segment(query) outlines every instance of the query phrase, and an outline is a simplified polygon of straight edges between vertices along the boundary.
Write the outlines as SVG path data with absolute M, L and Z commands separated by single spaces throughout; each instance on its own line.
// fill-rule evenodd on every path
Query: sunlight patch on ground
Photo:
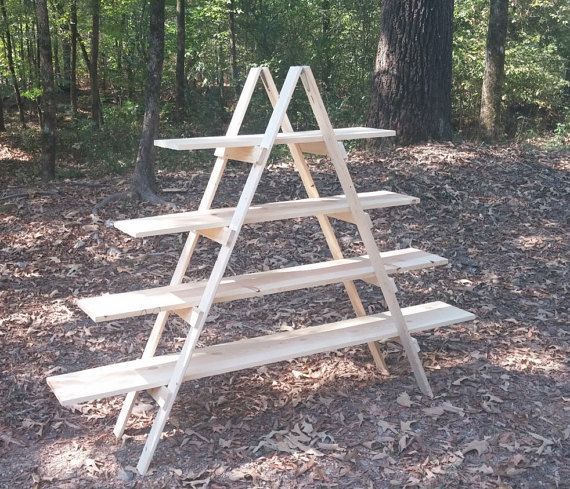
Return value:
M 540 248 L 546 245 L 547 242 L 550 241 L 547 237 L 534 235 L 532 236 L 522 236 L 514 240 L 516 246 L 521 249 L 525 249 Z
M 507 370 L 524 372 L 538 370 L 548 372 L 562 372 L 566 367 L 560 362 L 553 359 L 552 352 L 542 350 L 540 351 L 532 351 L 525 349 L 513 349 L 505 354 L 504 352 L 489 359 L 490 362 Z

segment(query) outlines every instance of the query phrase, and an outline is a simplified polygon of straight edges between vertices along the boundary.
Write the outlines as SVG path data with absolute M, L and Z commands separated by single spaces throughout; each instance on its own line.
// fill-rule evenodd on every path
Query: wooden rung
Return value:
M 255 146 L 260 145 L 264 135 L 262 134 L 254 134 L 252 135 L 222 136 L 157 140 L 153 143 L 159 147 L 176 150 L 192 150 Z M 334 134 L 337 140 L 363 139 L 395 136 L 396 131 L 364 127 L 336 128 Z M 323 141 L 322 131 L 316 130 L 309 131 L 287 132 L 280 133 L 276 136 L 275 144 L 296 144 L 318 142 Z
M 397 331 L 389 312 L 350 319 L 332 323 L 227 343 L 199 349 L 194 352 L 185 380 L 197 379 L 259 366 L 356 345 L 397 337 Z M 135 391 L 153 389 L 168 384 L 178 355 L 166 355 L 126 362 L 50 377 L 46 380 L 60 403 L 65 406 Z M 473 314 L 442 302 L 432 302 L 402 309 L 409 331 L 413 333 L 469 321 L 475 318 Z
M 260 154 L 261 152 L 259 146 L 248 146 L 244 147 L 222 148 L 217 148 L 214 154 L 218 157 L 224 157 L 231 160 L 242 161 L 244 162 L 255 163 L 259 160 Z
M 235 211 L 234 207 L 201 211 L 196 211 L 163 215 L 127 220 L 115 221 L 114 226 L 133 237 L 145 237 L 223 227 L 228 226 Z M 250 206 L 245 220 L 246 224 L 312 216 L 320 214 L 328 214 L 350 211 L 344 195 L 304 199 L 270 203 Z M 418 198 L 387 191 L 377 191 L 358 193 L 359 199 L 364 209 L 375 209 L 415 204 L 419 202 Z
M 348 258 L 236 276 L 225 277 L 221 282 L 216 294 L 215 302 L 223 302 L 260 296 L 305 288 L 337 283 L 348 280 L 373 279 L 374 271 L 369 259 L 366 255 L 360 257 Z M 79 307 L 95 321 L 99 322 L 180 309 L 188 309 L 198 305 L 207 281 L 196 282 L 82 299 L 78 301 Z M 413 270 L 438 266 L 447 264 L 447 260 L 437 255 L 411 248 L 381 253 L 387 272 L 393 274 Z

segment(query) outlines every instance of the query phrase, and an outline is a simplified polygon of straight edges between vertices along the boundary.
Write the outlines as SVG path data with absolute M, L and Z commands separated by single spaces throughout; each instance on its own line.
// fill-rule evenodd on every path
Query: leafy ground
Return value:
M 93 204 L 127 184 L 121 178 L 65 181 L 48 187 L 20 185 L 32 162 L 31 156 L 2 146 L 0 277 L 1 380 L 0 385 L 0 487 L 351 487 L 570 487 L 570 394 L 568 362 L 568 227 L 569 153 L 512 146 L 482 147 L 467 145 L 429 145 L 375 153 L 353 152 L 349 165 L 359 191 L 387 189 L 421 197 L 419 206 L 372 212 L 377 240 L 383 250 L 413 245 L 449 257 L 450 267 L 396 277 L 403 306 L 441 299 L 478 314 L 477 321 L 417 336 L 435 397 L 432 401 L 419 393 L 399 345 L 385 345 L 391 376 L 383 377 L 375 370 L 365 346 L 185 384 L 147 478 L 133 472 L 154 412 L 149 399 L 142 397 L 124 440 L 116 442 L 111 430 L 122 401 L 118 398 L 88 403 L 71 410 L 60 407 L 46 385 L 45 376 L 139 357 L 154 318 L 150 317 L 94 324 L 74 304 L 78 297 L 167 284 L 183 242 L 179 235 L 137 240 L 127 237 L 111 227 L 114 219 L 154 214 L 166 210 L 120 202 L 94 217 Z M 351 315 L 350 305 L 339 285 L 215 306 L 201 345 L 342 319 Z M 229 269 L 234 273 L 289 266 L 329 258 L 315 219 L 248 226 L 239 241 Z M 171 190 L 166 196 L 182 208 L 195 209 L 209 175 L 204 171 L 160 173 L 160 185 Z M 298 180 L 287 163 L 273 164 L 262 183 L 260 202 L 303 197 Z M 234 204 L 245 177 L 244 165 L 231 166 L 221 189 L 218 206 Z M 341 193 L 329 163 L 318 160 L 312 165 L 322 194 Z M 216 247 L 203 243 L 189 278 L 206 278 Z M 185 333 L 184 323 L 173 318 L 165 334 L 164 352 L 180 346 Z M 362 252 L 349 224 L 336 226 L 347 254 Z M 376 288 L 359 285 L 371 313 L 383 309 Z

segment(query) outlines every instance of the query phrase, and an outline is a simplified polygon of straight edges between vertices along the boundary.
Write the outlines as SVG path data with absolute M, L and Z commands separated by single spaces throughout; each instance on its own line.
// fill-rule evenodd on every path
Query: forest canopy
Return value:
M 177 2 L 170 0 L 166 2 L 164 66 L 161 93 L 161 134 L 165 136 L 216 134 L 226 124 L 249 67 L 256 65 L 269 65 L 278 81 L 283 78 L 290 65 L 309 64 L 323 88 L 324 98 L 332 118 L 338 124 L 357 124 L 365 122 L 370 100 L 370 91 L 377 48 L 382 1 L 331 0 L 284 2 L 273 0 L 194 0 L 186 5 L 184 53 L 184 117 L 176 117 Z M 147 71 L 150 7 L 145 0 L 56 0 L 48 2 L 54 76 L 56 89 L 60 147 L 92 161 L 104 163 L 104 170 L 120 171 L 132 163 L 144 110 L 144 96 Z M 505 78 L 502 102 L 507 137 L 521 137 L 546 131 L 567 133 L 570 66 L 570 5 L 564 0 L 510 2 L 505 57 Z M 452 100 L 452 121 L 456 135 L 471 136 L 475 132 L 479 115 L 489 9 L 488 0 L 462 0 L 454 5 Z M 1 79 L 0 88 L 7 110 L 15 106 L 12 75 L 16 79 L 29 119 L 35 119 L 36 105 L 42 93 L 39 65 L 36 13 L 31 0 L 1 0 L 5 4 L 0 55 Z M 96 134 L 89 116 L 91 107 L 89 60 L 93 53 L 94 5 L 98 8 L 98 89 L 103 123 Z M 70 52 L 74 24 L 77 30 L 76 78 L 79 89 L 79 112 L 74 115 L 70 101 Z M 290 110 L 292 121 L 300 127 L 306 124 L 304 102 L 295 102 Z M 22 138 L 32 150 L 40 144 L 36 129 L 22 132 Z M 261 130 L 264 124 L 263 118 L 253 117 L 245 130 Z M 270 107 L 263 101 L 260 105 L 266 114 Z M 11 37 L 11 54 L 8 48 L 7 32 Z M 72 22 L 75 8 L 78 22 Z

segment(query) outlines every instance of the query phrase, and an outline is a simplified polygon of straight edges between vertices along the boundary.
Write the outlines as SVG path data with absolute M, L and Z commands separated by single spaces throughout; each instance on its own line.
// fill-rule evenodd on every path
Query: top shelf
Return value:
M 223 136 L 154 140 L 154 144 L 159 147 L 176 150 L 193 150 L 223 148 L 238 147 L 248 147 L 255 146 L 260 144 L 264 135 L 262 134 L 253 134 L 251 135 Z M 386 137 L 390 137 L 395 136 L 395 131 L 391 130 L 379 129 L 365 127 L 336 128 L 334 132 L 337 140 L 362 139 Z M 324 141 L 320 130 L 312 130 L 308 131 L 290 132 L 279 133 L 274 144 L 294 144 L 318 142 Z

